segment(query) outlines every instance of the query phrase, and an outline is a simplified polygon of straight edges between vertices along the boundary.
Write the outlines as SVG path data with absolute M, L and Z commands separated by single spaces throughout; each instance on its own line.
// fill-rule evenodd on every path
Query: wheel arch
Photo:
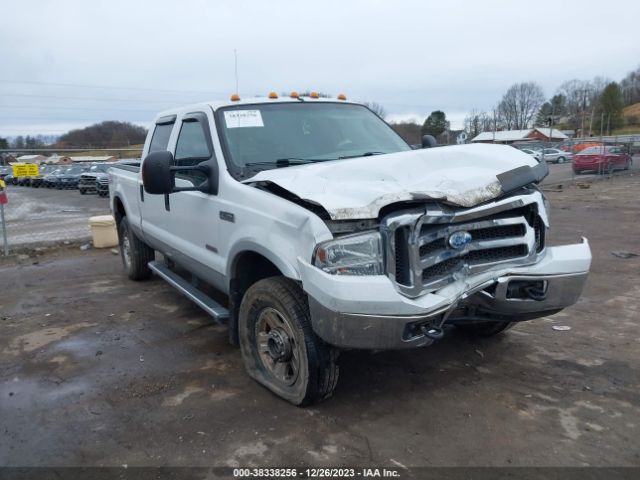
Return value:
M 229 297 L 229 338 L 232 344 L 238 345 L 238 326 L 237 321 L 241 302 L 247 290 L 255 283 L 266 278 L 280 276 L 296 280 L 300 279 L 298 272 L 289 264 L 281 258 L 259 245 L 251 243 L 245 243 L 236 247 L 235 252 L 231 255 L 227 273 Z
M 123 202 L 117 194 L 115 197 L 114 195 L 112 210 L 116 225 L 119 225 L 122 219 L 122 218 L 126 216 L 126 210 Z

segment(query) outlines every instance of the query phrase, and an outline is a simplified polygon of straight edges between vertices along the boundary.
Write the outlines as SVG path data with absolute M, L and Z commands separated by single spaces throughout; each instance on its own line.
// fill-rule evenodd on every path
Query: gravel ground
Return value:
M 42 245 L 67 241 L 76 241 L 87 240 L 91 237 L 88 221 L 91 216 L 110 213 L 108 199 L 94 195 L 80 195 L 78 190 L 63 190 L 23 187 L 10 185 L 8 188 L 9 204 L 5 206 L 5 213 L 7 224 L 8 241 L 11 248 Z
M 626 176 L 547 192 L 552 205 L 550 244 L 573 242 L 583 235 L 589 238 L 595 258 L 586 290 L 578 304 L 553 316 L 520 324 L 501 337 L 477 340 L 450 330 L 443 340 L 426 349 L 397 352 L 344 352 L 340 358 L 341 377 L 334 398 L 309 408 L 294 408 L 246 377 L 238 350 L 227 343 L 227 332 L 159 279 L 137 283 L 127 280 L 121 271 L 120 259 L 108 251 L 64 249 L 20 260 L 13 258 L 0 261 L 0 464 L 7 466 L 278 466 L 293 465 L 472 466 L 640 466 L 640 333 L 638 305 L 640 296 L 640 257 L 620 258 L 610 252 L 640 253 L 638 234 L 640 176 Z M 553 330 L 554 324 L 572 327 L 567 331 Z

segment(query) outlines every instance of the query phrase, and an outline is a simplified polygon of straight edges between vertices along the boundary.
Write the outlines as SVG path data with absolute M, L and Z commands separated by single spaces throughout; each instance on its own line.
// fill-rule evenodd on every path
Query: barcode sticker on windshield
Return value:
M 229 111 L 224 111 L 224 115 L 227 128 L 259 127 L 263 127 L 264 126 L 260 110 L 233 110 Z

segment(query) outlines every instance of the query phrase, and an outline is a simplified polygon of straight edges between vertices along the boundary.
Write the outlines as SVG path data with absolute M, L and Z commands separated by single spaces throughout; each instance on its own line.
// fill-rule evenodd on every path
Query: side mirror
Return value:
M 171 165 L 173 162 L 173 156 L 171 152 L 167 151 L 158 151 L 148 154 L 142 163 L 142 178 L 144 189 L 148 194 L 167 194 L 172 193 L 174 186 L 174 182 L 171 173 Z
M 432 148 L 436 146 L 437 142 L 435 138 L 431 135 L 426 135 L 422 136 L 422 148 Z
M 201 164 L 193 166 L 172 166 L 174 159 L 172 153 L 168 151 L 159 151 L 148 154 L 142 163 L 142 178 L 144 189 L 148 194 L 169 194 L 177 192 L 190 191 L 199 191 L 206 193 L 217 194 L 217 177 L 214 184 L 211 181 L 211 167 L 206 164 Z M 204 174 L 208 178 L 195 187 L 175 187 L 175 173 L 181 171 L 193 171 L 195 170 Z M 215 184 L 215 188 L 210 187 Z

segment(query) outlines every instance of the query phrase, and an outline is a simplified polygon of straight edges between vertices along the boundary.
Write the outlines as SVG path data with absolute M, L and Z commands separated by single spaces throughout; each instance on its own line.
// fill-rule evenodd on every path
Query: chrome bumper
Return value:
M 339 348 L 372 349 L 401 349 L 421 347 L 433 343 L 433 339 L 421 333 L 424 326 L 477 321 L 498 320 L 521 321 L 549 315 L 575 303 L 582 292 L 588 272 L 567 274 L 549 275 L 506 275 L 485 283 L 446 306 L 421 315 L 383 315 L 344 313 L 331 310 L 309 296 L 309 303 L 313 329 L 326 342 Z M 531 285 L 535 285 L 536 289 L 535 300 L 522 292 Z

